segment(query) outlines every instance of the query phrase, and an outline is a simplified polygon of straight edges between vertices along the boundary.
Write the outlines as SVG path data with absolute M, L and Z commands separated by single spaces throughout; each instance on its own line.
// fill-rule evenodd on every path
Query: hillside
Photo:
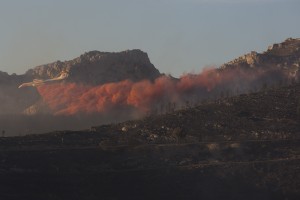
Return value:
M 130 121 L 122 123 L 92 127 L 88 130 L 78 131 L 61 131 L 40 135 L 30 135 L 22 137 L 1 138 L 0 143 L 0 179 L 0 197 L 4 199 L 126 199 L 197 199 L 299 199 L 300 195 L 299 159 L 300 153 L 299 144 L 300 134 L 300 84 L 265 90 L 255 93 L 205 102 L 193 108 L 188 108 L 164 115 L 148 117 L 142 120 Z

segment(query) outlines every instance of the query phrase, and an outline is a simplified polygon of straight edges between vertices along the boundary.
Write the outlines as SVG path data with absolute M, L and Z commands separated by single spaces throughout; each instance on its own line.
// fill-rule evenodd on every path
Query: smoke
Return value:
M 38 87 L 38 91 L 48 106 L 52 111 L 54 115 L 92 114 L 97 113 L 107 114 L 130 109 L 143 114 L 156 111 L 159 109 L 163 110 L 162 106 L 171 103 L 178 106 L 196 99 L 201 100 L 209 98 L 217 98 L 225 92 L 229 95 L 233 95 L 243 93 L 248 90 L 252 90 L 272 82 L 278 82 L 284 77 L 282 72 L 272 71 L 248 70 L 236 69 L 226 70 L 210 68 L 204 70 L 198 74 L 186 74 L 177 79 L 167 76 L 162 76 L 153 81 L 145 80 L 138 82 L 134 82 L 127 80 L 95 86 L 91 86 L 75 83 L 58 83 L 42 85 Z M 176 109 L 174 105 L 173 109 Z
M 1 85 L 0 90 L 0 124 L 1 130 L 5 131 L 6 136 L 47 132 L 57 130 L 81 130 L 92 126 L 110 123 L 115 123 L 132 119 L 137 119 L 149 114 L 163 114 L 167 112 L 173 112 L 174 110 L 194 106 L 204 101 L 233 96 L 243 93 L 248 93 L 258 91 L 262 88 L 270 87 L 274 85 L 286 85 L 291 83 L 291 77 L 295 79 L 297 78 L 282 70 L 267 70 L 264 68 L 239 68 L 233 68 L 219 69 L 209 68 L 204 70 L 198 74 L 184 74 L 178 79 L 168 76 L 162 76 L 153 81 L 145 80 L 138 82 L 126 80 L 119 82 L 93 86 L 75 82 L 58 82 L 48 83 L 40 86 L 36 89 L 31 87 L 18 89 L 19 82 L 14 85 Z

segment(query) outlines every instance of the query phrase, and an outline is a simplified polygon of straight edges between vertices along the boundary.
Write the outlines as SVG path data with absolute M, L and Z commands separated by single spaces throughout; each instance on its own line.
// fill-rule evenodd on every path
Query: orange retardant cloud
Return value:
M 134 82 L 127 80 L 119 82 L 106 84 L 95 86 L 90 86 L 74 83 L 60 83 L 46 84 L 38 87 L 38 90 L 43 99 L 55 115 L 71 115 L 81 113 L 87 114 L 96 113 L 107 113 L 111 111 L 127 107 L 136 109 L 142 112 L 148 112 L 162 102 L 183 102 L 185 97 L 188 95 L 198 95 L 203 91 L 207 93 L 211 91 L 216 87 L 230 81 L 236 77 L 248 81 L 254 80 L 257 74 L 253 74 L 237 71 L 233 71 L 220 73 L 220 71 L 213 69 L 207 69 L 199 74 L 188 74 L 181 77 L 178 80 L 165 76 L 160 77 L 153 82 L 146 80 L 138 82 Z
M 56 114 L 70 115 L 78 113 L 93 113 L 100 112 L 104 113 L 114 109 L 128 106 L 136 108 L 141 111 L 145 112 L 149 111 L 150 107 L 162 97 L 168 94 L 175 95 L 175 93 L 170 91 L 175 91 L 175 83 L 166 77 L 159 78 L 153 83 L 147 80 L 142 81 L 135 83 L 127 80 L 115 83 L 110 83 L 97 86 L 86 86 L 74 83 L 60 83 L 45 85 L 38 87 L 38 90 L 44 100 L 52 111 Z

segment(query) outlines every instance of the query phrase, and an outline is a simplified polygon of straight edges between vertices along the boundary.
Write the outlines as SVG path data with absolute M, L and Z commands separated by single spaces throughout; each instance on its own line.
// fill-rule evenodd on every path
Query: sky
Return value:
M 63 61 L 72 59 L 86 52 L 94 50 L 109 52 L 117 52 L 132 49 L 140 49 L 148 53 L 151 62 L 162 72 L 178 77 L 185 73 L 198 73 L 205 67 L 218 66 L 235 58 L 254 50 L 258 52 L 264 52 L 270 44 L 281 42 L 289 37 L 300 38 L 300 0 L 80 0 L 0 0 L 0 71 L 21 74 L 33 67 L 43 64 L 54 62 L 58 60 Z

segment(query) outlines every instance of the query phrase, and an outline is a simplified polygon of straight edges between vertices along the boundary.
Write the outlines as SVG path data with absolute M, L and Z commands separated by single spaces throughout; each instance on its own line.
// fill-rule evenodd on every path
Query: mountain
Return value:
M 219 68 L 224 69 L 234 69 L 239 68 L 257 70 L 280 70 L 289 75 L 289 78 L 299 80 L 300 78 L 300 38 L 292 39 L 294 38 L 288 38 L 283 42 L 278 44 L 274 44 L 268 47 L 266 51 L 262 53 L 258 53 L 252 50 L 252 52 L 237 58 L 227 63 L 224 64 Z
M 19 128 L 3 120 L 0 125 L 6 129 L 8 134 L 18 134 L 19 130 L 28 129 L 28 133 L 33 133 L 49 131 L 55 129 L 80 129 L 92 124 L 99 124 L 137 118 L 143 116 L 147 113 L 163 113 L 183 107 L 194 105 L 206 100 L 215 99 L 253 92 L 270 87 L 276 87 L 290 84 L 299 81 L 300 49 L 300 40 L 290 38 L 281 43 L 272 45 L 263 53 L 252 52 L 225 64 L 211 72 L 184 76 L 178 79 L 171 78 L 161 74 L 151 63 L 147 54 L 138 49 L 112 53 L 95 51 L 88 52 L 72 60 L 63 62 L 59 61 L 52 63 L 35 67 L 29 70 L 25 74 L 19 75 L 14 74 L 10 75 L 4 72 L 0 72 L 0 116 L 5 119 L 16 119 L 15 116 L 9 117 L 5 115 L 17 115 L 23 114 L 28 115 L 48 115 L 50 120 L 46 120 L 48 124 L 42 122 L 37 130 L 35 120 L 29 120 L 23 123 L 18 117 Z M 86 96 L 75 96 L 66 89 L 65 84 L 57 90 L 53 87 L 51 92 L 45 89 L 44 95 L 51 94 L 48 103 L 37 89 L 31 87 L 18 89 L 18 85 L 24 82 L 28 82 L 34 79 L 45 79 L 57 77 L 63 70 L 69 72 L 69 77 L 61 82 L 66 83 L 72 83 L 71 87 L 75 94 L 79 93 L 72 85 L 93 87 L 97 89 L 86 92 Z M 63 111 L 66 107 L 70 112 L 74 107 L 81 111 L 89 105 L 89 110 L 94 110 L 95 103 L 100 103 L 96 106 L 100 111 L 104 108 L 108 110 L 103 114 L 89 117 L 85 120 L 81 119 L 81 123 L 74 115 L 69 123 L 63 123 L 54 116 L 50 117 L 54 112 L 48 105 L 58 100 L 65 104 L 55 104 L 56 111 Z M 126 91 L 120 81 L 129 80 L 135 83 L 145 79 L 151 82 L 128 86 Z M 109 87 L 100 88 L 106 83 L 113 83 L 114 88 L 108 91 Z M 74 103 L 65 102 L 65 99 L 69 100 L 80 99 Z M 76 120 L 76 127 L 72 126 L 71 120 Z M 92 104 L 88 102 L 91 97 L 95 98 Z M 62 93 L 65 97 L 67 93 L 71 95 L 66 98 L 61 98 Z M 141 115 L 139 108 L 147 110 Z M 104 92 L 111 96 L 101 96 Z M 55 122 L 50 127 L 49 122 Z M 73 113 L 82 117 L 80 113 Z M 36 120 L 43 119 L 37 116 Z M 114 90 L 118 95 L 113 95 Z M 15 130 L 10 133 L 10 129 Z
M 64 70 L 70 73 L 68 80 L 70 82 L 77 82 L 92 85 L 96 85 L 113 82 L 118 82 L 124 80 L 130 80 L 134 82 L 146 79 L 152 81 L 160 76 L 160 73 L 149 60 L 147 53 L 140 50 L 128 50 L 116 53 L 93 51 L 88 52 L 72 60 L 63 62 L 59 61 L 52 63 L 35 67 L 35 68 L 29 70 L 24 74 L 27 76 L 39 79 L 55 78 L 62 70 Z
M 94 51 L 88 52 L 72 60 L 63 62 L 59 61 L 52 63 L 35 67 L 28 70 L 25 74 L 19 75 L 14 74 L 9 75 L 5 72 L 0 72 L 0 98 L 1 102 L 0 109 L 0 114 L 19 114 L 23 112 L 26 114 L 33 114 L 46 111 L 47 110 L 41 101 L 41 97 L 35 88 L 26 88 L 18 89 L 19 85 L 24 82 L 30 82 L 34 79 L 47 79 L 57 77 L 63 69 L 68 72 L 69 76 L 66 82 L 74 82 L 89 85 L 97 85 L 107 83 L 116 82 L 124 80 L 130 80 L 134 82 L 142 80 L 150 80 L 152 81 L 162 75 L 160 73 L 149 60 L 148 55 L 140 50 L 129 50 L 121 52 L 114 53 Z

